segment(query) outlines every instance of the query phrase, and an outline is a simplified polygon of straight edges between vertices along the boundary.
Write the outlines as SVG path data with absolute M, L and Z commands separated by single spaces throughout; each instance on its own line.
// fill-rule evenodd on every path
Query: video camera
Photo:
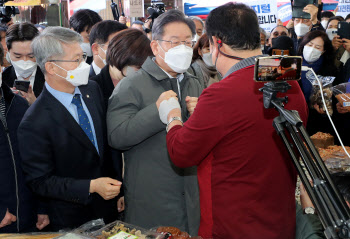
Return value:
M 154 20 L 155 19 L 165 12 L 165 4 L 160 0 L 152 0 L 151 3 L 151 7 L 148 7 L 147 10 L 149 15 L 151 15 L 147 18 Z
M 19 9 L 17 7 L 9 6 L 4 6 L 5 3 L 9 1 L 10 0 L 0 0 L 0 21 L 3 22 L 3 21 L 8 22 L 11 20 L 11 17 L 16 15 L 19 14 Z

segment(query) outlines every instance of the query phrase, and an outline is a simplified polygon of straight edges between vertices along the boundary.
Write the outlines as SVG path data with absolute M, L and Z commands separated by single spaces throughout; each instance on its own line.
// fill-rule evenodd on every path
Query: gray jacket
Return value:
M 125 222 L 146 228 L 161 226 L 174 226 L 188 232 L 192 235 L 197 235 L 198 231 L 200 218 L 199 195 L 196 167 L 181 169 L 173 164 L 168 154 L 166 142 L 166 126 L 160 120 L 156 102 L 162 93 L 171 89 L 169 78 L 149 56 L 140 70 L 124 78 L 115 89 L 109 101 L 107 116 L 108 138 L 110 146 L 120 150 L 124 150 L 125 164 L 124 184 L 126 206 L 125 213 Z M 182 115 L 184 122 L 189 117 L 185 101 L 186 96 L 197 97 L 201 94 L 202 88 L 195 77 L 185 72 L 184 79 L 180 82 Z

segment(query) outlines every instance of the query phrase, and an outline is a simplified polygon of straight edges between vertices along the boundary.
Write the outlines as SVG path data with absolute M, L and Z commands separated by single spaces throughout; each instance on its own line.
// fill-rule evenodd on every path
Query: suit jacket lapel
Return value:
M 83 86 L 79 87 L 80 91 L 81 91 L 82 97 L 88 109 L 90 114 L 93 121 L 96 136 L 99 152 L 102 159 L 103 153 L 103 131 L 102 133 L 103 126 L 97 108 L 96 103 L 94 100 L 93 94 L 91 92 L 88 88 L 88 86 Z
M 96 148 L 94 146 L 90 141 L 88 137 L 73 117 L 69 112 L 51 93 L 47 91 L 46 87 L 44 86 L 43 90 L 40 97 L 45 98 L 44 102 L 46 102 L 46 109 L 50 111 L 51 111 L 51 115 L 53 115 L 53 119 L 56 123 L 62 127 L 67 130 L 67 132 L 75 138 L 83 145 L 90 150 L 94 150 L 97 154 Z

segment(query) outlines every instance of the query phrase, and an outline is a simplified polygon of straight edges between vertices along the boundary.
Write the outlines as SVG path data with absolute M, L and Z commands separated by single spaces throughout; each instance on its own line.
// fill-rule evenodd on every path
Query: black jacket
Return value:
M 45 82 L 45 78 L 42 72 L 38 66 L 37 69 L 34 82 L 34 90 L 33 88 L 34 94 L 37 98 L 38 97 L 42 91 Z M 12 66 L 7 67 L 2 74 L 2 76 L 3 82 L 7 84 L 7 86 L 12 87 L 14 86 L 14 83 L 17 78 L 14 67 Z
M 3 219 L 8 208 L 10 213 L 17 217 L 17 222 L 11 224 L 0 229 L 0 233 L 6 233 L 27 232 L 35 229 L 35 224 L 37 220 L 36 214 L 39 213 L 32 194 L 26 186 L 21 166 L 21 158 L 19 154 L 17 135 L 17 130 L 21 120 L 28 107 L 28 103 L 21 97 L 13 94 L 9 87 L 4 84 L 1 87 L 5 101 L 6 111 L 6 119 L 0 113 L 0 198 L 0 221 Z
M 96 74 L 92 65 L 91 65 L 89 74 L 89 78 L 91 78 L 95 76 L 96 76 Z
M 102 91 L 104 101 L 104 105 L 107 110 L 108 106 L 108 103 L 109 99 L 112 94 L 114 89 L 114 85 L 110 76 L 109 71 L 109 66 L 107 65 L 101 70 L 100 74 L 96 75 L 95 76 L 90 78 L 90 80 L 95 81 L 100 87 Z M 120 151 L 115 149 L 112 149 L 111 151 L 115 170 L 117 175 L 117 180 L 122 180 L 122 172 L 123 164 L 122 155 Z M 120 194 L 123 195 L 123 189 Z
M 75 228 L 90 220 L 103 217 L 107 222 L 117 218 L 116 200 L 105 201 L 96 193 L 89 195 L 90 180 L 102 177 L 114 177 L 112 162 L 108 151 L 106 134 L 105 111 L 103 105 L 103 99 L 99 87 L 95 82 L 89 81 L 88 85 L 80 86 L 82 97 L 92 117 L 96 134 L 99 153 L 79 125 L 63 105 L 44 87 L 43 92 L 26 113 L 18 129 L 18 135 L 20 151 L 23 161 L 22 165 L 26 176 L 26 180 L 29 186 L 34 192 L 48 200 L 48 212 L 53 230 L 59 230 L 65 228 Z
M 89 79 L 96 82 L 100 87 L 102 91 L 105 104 L 106 108 L 108 105 L 108 101 L 113 92 L 114 88 L 115 88 L 109 72 L 109 65 L 106 65 L 101 71 L 101 73 Z

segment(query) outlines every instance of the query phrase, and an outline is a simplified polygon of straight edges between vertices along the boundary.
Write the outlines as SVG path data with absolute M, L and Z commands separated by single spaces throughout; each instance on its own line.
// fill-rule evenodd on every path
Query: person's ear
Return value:
M 158 42 L 156 40 L 152 40 L 150 45 L 154 56 L 157 56 L 158 55 L 160 50 L 159 47 L 160 49 Z
M 93 43 L 95 44 L 92 44 L 91 48 L 94 56 L 97 55 L 99 55 L 99 44 L 97 43 Z
M 215 60 L 217 58 L 219 53 L 218 49 L 219 45 L 218 42 L 218 38 L 217 38 L 214 36 L 212 36 L 212 38 L 213 42 L 209 43 L 211 44 L 211 53 Z
M 45 65 L 45 69 L 47 73 L 47 74 L 54 75 L 55 75 L 55 66 L 53 62 L 46 62 Z
M 203 56 L 203 54 L 200 48 L 198 48 L 198 53 L 202 58 Z

